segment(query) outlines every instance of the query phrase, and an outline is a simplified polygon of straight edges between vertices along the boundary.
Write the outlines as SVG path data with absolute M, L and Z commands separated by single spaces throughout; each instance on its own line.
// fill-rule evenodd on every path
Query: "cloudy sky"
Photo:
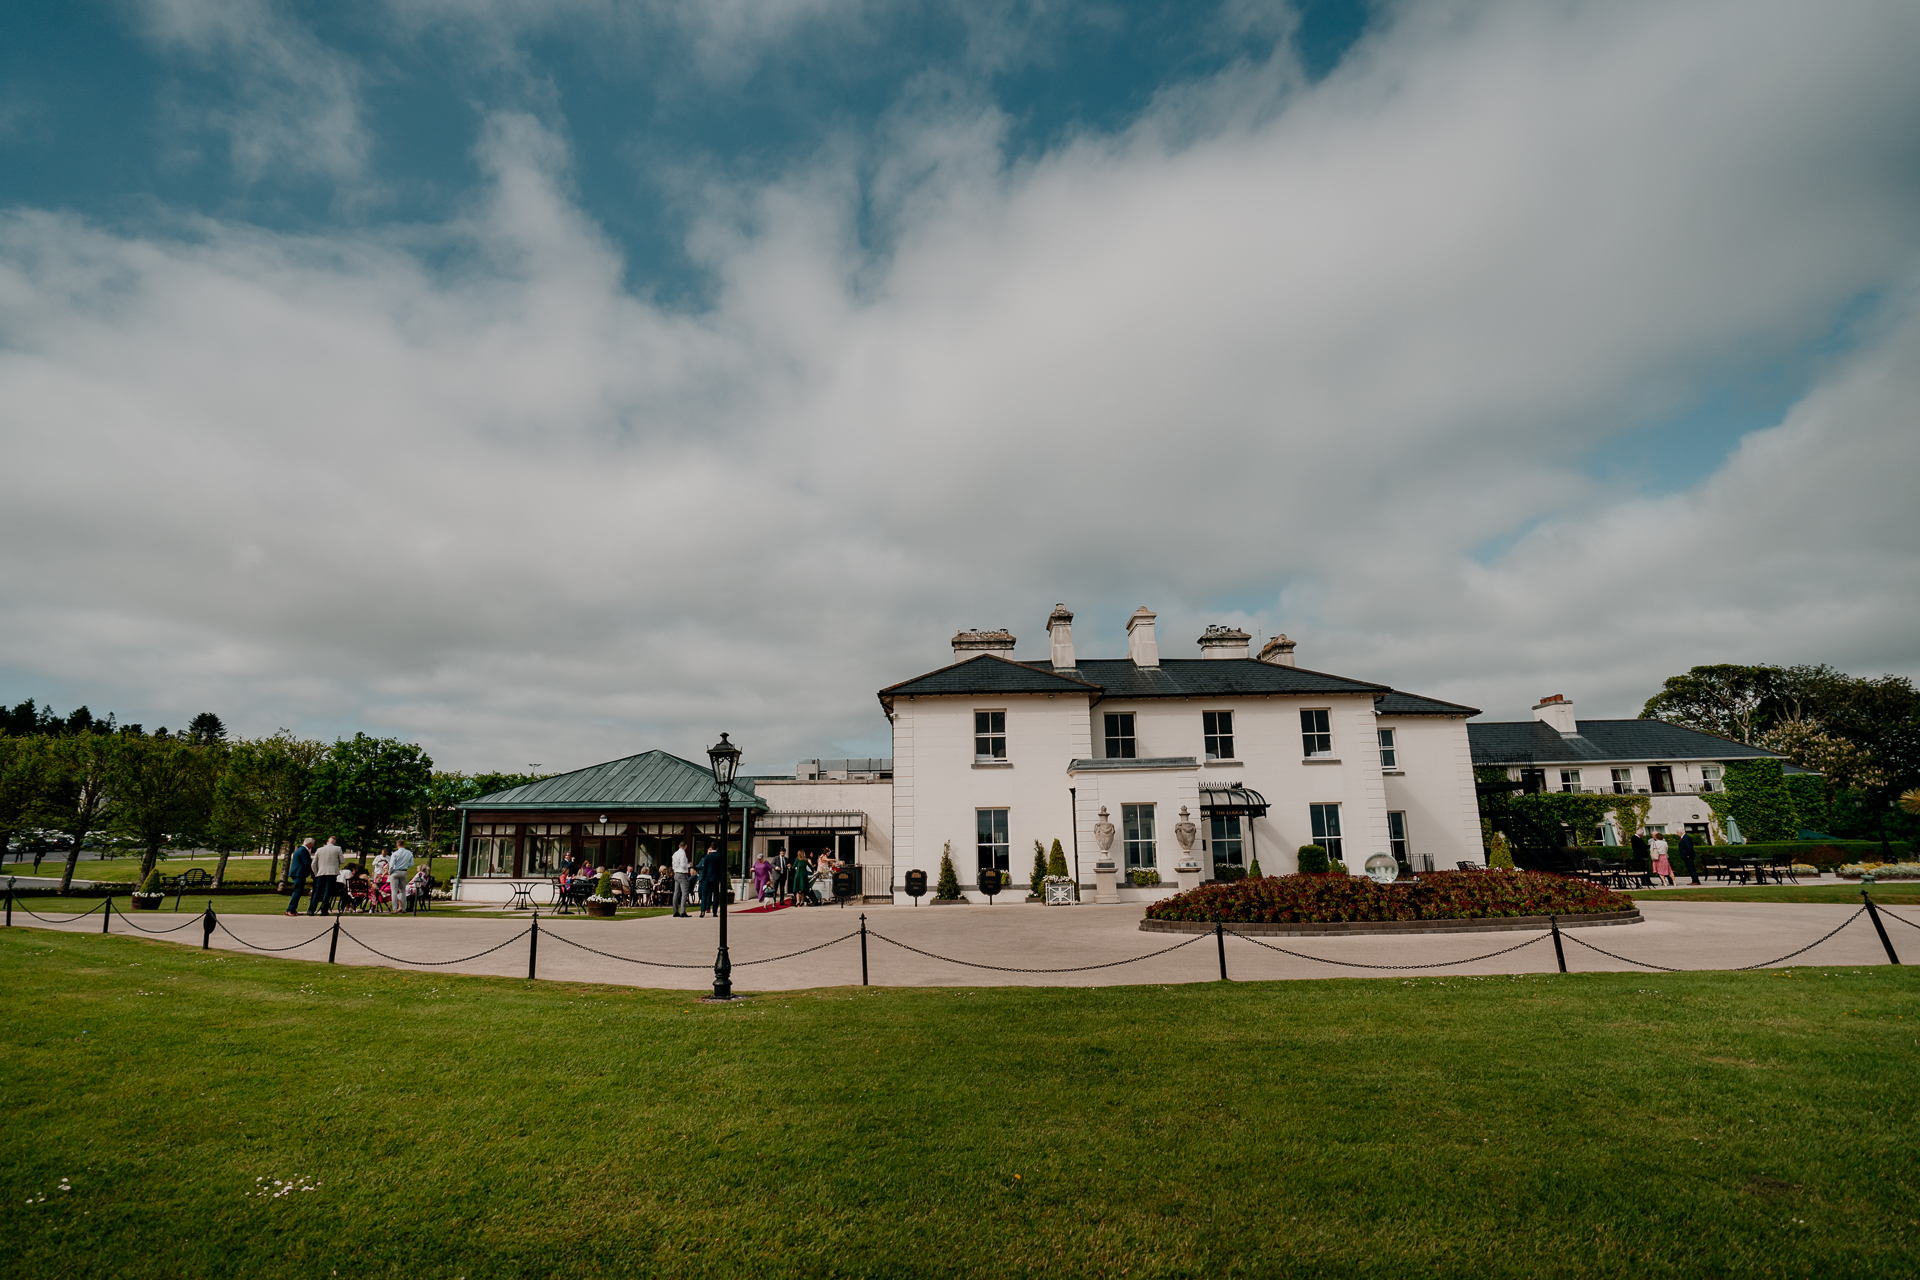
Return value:
M 1067 602 L 1083 656 L 1124 654 L 1123 618 L 1141 603 L 1159 610 L 1162 653 L 1184 657 L 1207 622 L 1294 636 L 1302 663 L 1523 717 L 1539 694 L 1566 693 L 1584 716 L 1631 716 L 1664 676 L 1706 661 L 1824 661 L 1860 674 L 1920 671 L 1920 8 L 1908 3 L 1051 3 L 1040 0 L 79 0 L 0 15 L 0 697 L 111 709 L 153 728 L 212 708 L 240 733 L 373 731 L 421 740 L 445 768 L 569 768 L 656 745 L 692 755 L 727 729 L 768 773 L 804 756 L 887 752 L 876 688 L 945 663 L 956 628 L 1007 625 L 1040 658 L 1047 611 Z

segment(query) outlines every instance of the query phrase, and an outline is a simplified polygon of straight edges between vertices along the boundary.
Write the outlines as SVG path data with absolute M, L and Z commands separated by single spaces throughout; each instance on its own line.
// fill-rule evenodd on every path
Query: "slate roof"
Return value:
M 1542 721 L 1471 723 L 1467 725 L 1472 758 L 1474 765 L 1592 763 L 1618 761 L 1730 760 L 1772 757 L 1778 753 L 1744 745 L 1715 735 L 1656 720 L 1576 720 L 1577 734 L 1564 736 Z
M 1448 716 L 1471 716 L 1479 714 L 1479 709 L 1396 690 L 1374 700 L 1376 713 L 1383 716 L 1414 716 L 1425 715 Z
M 577 809 L 600 808 L 617 809 L 710 810 L 718 808 L 718 789 L 710 769 L 663 751 L 653 750 L 471 799 L 456 807 L 473 810 Z M 737 776 L 733 787 L 732 808 L 766 811 L 768 802 L 756 794 L 751 778 Z
M 878 691 L 884 705 L 897 697 L 952 694 L 1070 693 L 1089 694 L 1095 698 L 1210 697 L 1279 694 L 1391 694 L 1390 687 L 1299 668 L 1263 663 L 1253 659 L 1167 659 L 1157 668 L 1138 667 L 1129 659 L 1082 659 L 1071 676 L 1054 670 L 1047 661 L 1020 662 L 985 653 Z

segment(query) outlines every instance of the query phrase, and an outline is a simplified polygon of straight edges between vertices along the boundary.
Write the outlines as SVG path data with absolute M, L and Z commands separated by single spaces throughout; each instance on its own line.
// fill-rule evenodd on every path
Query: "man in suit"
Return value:
M 1696 859 L 1694 838 L 1690 831 L 1681 837 L 1678 848 L 1679 855 L 1690 877 L 1691 884 L 1698 885 L 1702 883 L 1699 877 Z
M 290 859 L 288 877 L 292 887 L 284 915 L 297 916 L 300 899 L 307 880 L 312 875 L 315 838 L 309 836 L 297 847 Z
M 717 845 L 711 845 L 700 864 L 700 893 L 701 905 L 700 914 L 703 918 L 711 911 L 718 916 L 721 896 L 726 890 L 725 859 Z

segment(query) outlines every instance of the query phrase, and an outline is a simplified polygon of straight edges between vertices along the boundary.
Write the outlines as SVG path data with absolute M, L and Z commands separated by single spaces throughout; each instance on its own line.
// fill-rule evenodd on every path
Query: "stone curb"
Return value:
M 1255 923 L 1227 924 L 1228 930 L 1250 936 L 1322 937 L 1506 932 L 1544 930 L 1551 924 L 1548 916 L 1510 917 L 1439 920 L 1333 922 L 1323 923 Z M 1627 911 L 1558 916 L 1561 929 L 1643 923 L 1640 911 L 1636 908 Z M 1139 927 L 1142 931 L 1181 934 L 1212 933 L 1214 922 L 1143 919 Z

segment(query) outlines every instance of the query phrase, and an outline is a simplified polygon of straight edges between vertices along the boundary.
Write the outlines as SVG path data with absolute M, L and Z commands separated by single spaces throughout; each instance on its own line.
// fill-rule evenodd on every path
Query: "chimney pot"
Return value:
M 1266 663 L 1292 667 L 1296 665 L 1294 655 L 1295 643 L 1282 633 L 1267 642 L 1258 655 L 1258 660 Z
M 1533 715 L 1536 720 L 1548 725 L 1563 735 L 1577 734 L 1578 730 L 1573 708 L 1573 703 L 1562 695 L 1556 694 L 1545 697 L 1533 707 Z
M 1246 632 L 1233 628 L 1209 624 L 1198 641 L 1203 659 L 1213 660 L 1230 659 L 1246 659 L 1249 655 L 1250 636 Z

